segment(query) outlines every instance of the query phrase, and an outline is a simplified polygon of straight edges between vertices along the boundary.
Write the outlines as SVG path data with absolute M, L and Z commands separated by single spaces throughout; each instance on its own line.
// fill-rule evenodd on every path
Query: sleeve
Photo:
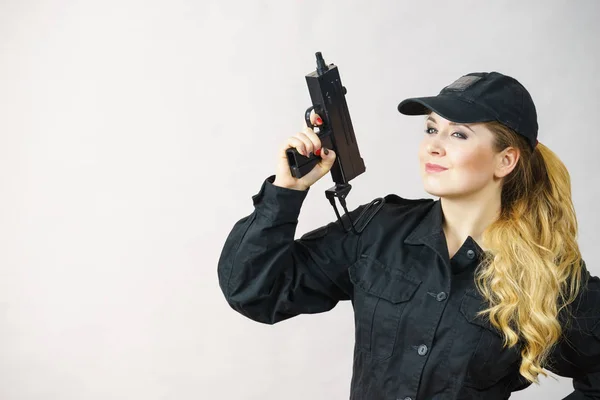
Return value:
M 561 376 L 573 378 L 574 391 L 564 399 L 573 400 L 600 399 L 600 279 L 596 276 L 591 276 L 583 264 L 584 284 L 581 292 L 574 304 L 573 311 L 569 322 L 564 328 L 565 333 L 563 339 L 555 348 L 550 356 L 551 364 L 547 369 Z
M 356 261 L 359 236 L 351 232 L 346 232 L 338 221 L 319 227 L 296 240 L 294 238 L 301 206 L 309 190 L 301 191 L 274 186 L 274 175 L 264 181 L 259 193 L 253 196 L 254 211 L 236 223 L 225 241 L 218 263 L 219 285 L 227 301 L 232 308 L 250 319 L 267 324 L 273 324 L 300 314 L 309 314 L 330 311 L 339 301 L 351 299 L 351 285 L 348 275 L 348 267 Z M 350 212 L 353 222 L 364 206 Z M 345 227 L 350 228 L 348 217 L 344 214 L 342 221 Z

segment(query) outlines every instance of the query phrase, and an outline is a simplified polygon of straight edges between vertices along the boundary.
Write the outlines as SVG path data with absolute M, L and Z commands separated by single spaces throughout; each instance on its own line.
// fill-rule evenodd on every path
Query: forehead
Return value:
M 425 122 L 429 121 L 433 122 L 437 124 L 443 125 L 466 126 L 474 130 L 479 131 L 484 130 L 489 131 L 485 122 L 465 123 L 458 123 L 447 119 L 432 111 L 425 116 Z
M 431 121 L 442 124 L 457 125 L 465 125 L 470 126 L 475 124 L 461 123 L 457 123 L 447 119 L 441 116 L 435 112 L 434 111 L 430 111 L 425 117 L 426 121 Z

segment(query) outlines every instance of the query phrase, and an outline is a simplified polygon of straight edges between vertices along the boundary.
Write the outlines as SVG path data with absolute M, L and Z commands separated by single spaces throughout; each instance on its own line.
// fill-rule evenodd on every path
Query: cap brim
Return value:
M 492 121 L 496 119 L 495 115 L 489 110 L 476 104 L 465 101 L 453 96 L 438 95 L 433 97 L 410 98 L 403 101 L 398 105 L 398 111 L 403 114 L 408 115 L 424 115 L 432 111 L 444 118 L 450 121 L 458 123 L 468 123 Z

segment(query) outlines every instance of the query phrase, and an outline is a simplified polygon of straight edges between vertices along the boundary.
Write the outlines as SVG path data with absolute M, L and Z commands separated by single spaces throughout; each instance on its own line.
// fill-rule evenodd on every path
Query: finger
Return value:
M 336 153 L 331 149 L 323 147 L 321 153 L 321 157 L 324 162 L 333 164 L 333 161 L 334 163 L 336 157 Z
M 314 110 L 312 110 L 310 116 L 310 120 L 313 125 L 319 126 L 323 124 L 323 121 L 320 115 L 314 112 Z
M 322 145 L 320 139 L 316 133 L 311 129 L 306 129 L 305 128 L 304 133 L 311 142 L 313 146 L 313 152 L 318 155 L 316 152 L 320 149 Z
M 306 134 L 302 132 L 298 132 L 296 136 L 296 137 L 304 143 L 307 154 L 309 154 L 313 152 L 314 151 L 314 147 L 313 143 Z
M 321 160 L 318 164 L 324 173 L 327 173 L 332 167 L 335 161 L 336 157 L 336 153 L 332 150 L 327 148 L 323 148 L 320 155 L 321 156 Z
M 285 147 L 284 152 L 289 148 L 294 148 L 301 154 L 305 156 L 307 156 L 308 153 L 304 142 L 298 138 L 296 137 L 290 137 L 287 142 Z
M 334 151 L 329 149 L 323 148 L 321 154 L 321 160 L 306 176 L 307 180 L 312 181 L 316 181 L 322 177 L 330 171 L 335 161 L 336 155 Z

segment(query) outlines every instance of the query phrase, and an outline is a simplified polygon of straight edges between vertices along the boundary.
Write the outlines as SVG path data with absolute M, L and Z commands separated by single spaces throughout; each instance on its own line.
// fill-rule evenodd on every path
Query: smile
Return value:
M 434 173 L 446 171 L 448 169 L 446 168 L 436 164 L 427 163 L 425 166 L 426 172 L 430 173 Z

